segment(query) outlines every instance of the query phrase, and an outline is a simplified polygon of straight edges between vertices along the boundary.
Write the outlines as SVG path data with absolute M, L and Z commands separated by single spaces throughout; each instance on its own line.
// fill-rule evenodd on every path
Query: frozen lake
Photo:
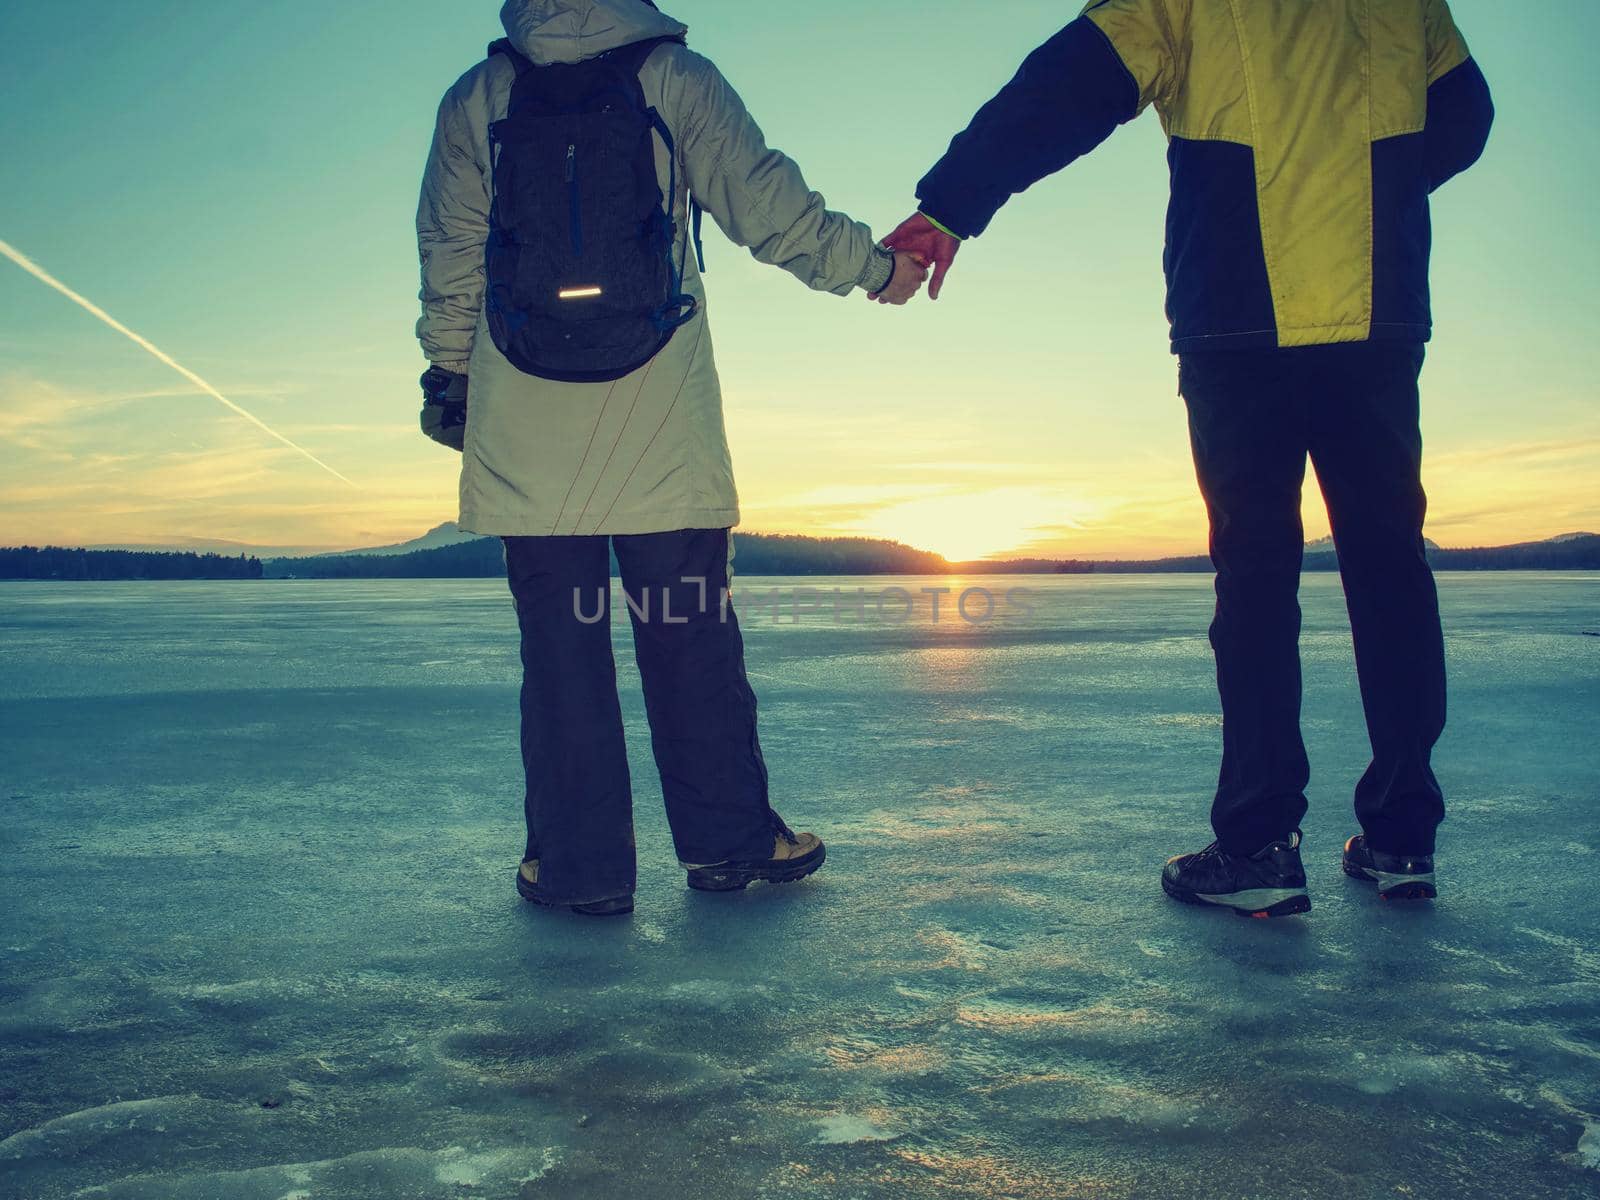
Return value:
M 1439 905 L 1390 909 L 1338 870 L 1352 787 L 1367 757 L 1342 602 L 1332 576 L 1306 579 L 1306 730 L 1314 771 L 1305 849 L 1314 910 L 1307 918 L 1258 923 L 1172 904 L 1157 884 L 1164 857 L 1203 846 L 1218 746 L 1205 576 L 991 579 L 1001 611 L 985 626 L 889 606 L 792 614 L 793 588 L 930 587 L 934 581 L 742 580 L 740 596 L 777 808 L 829 842 L 829 865 L 808 883 L 720 897 L 686 892 L 664 827 L 626 628 L 616 632 L 635 777 L 641 889 L 633 918 L 602 923 L 532 910 L 510 884 L 521 847 L 514 615 L 500 581 L 0 585 L 0 1197 L 130 1200 L 408 1200 L 412 1198 L 991 1198 L 1596 1197 L 1600 1178 L 1600 636 L 1600 576 L 1445 575 L 1452 719 L 1436 762 L 1453 813 L 1441 833 Z M 1003 598 L 1017 584 L 1032 589 L 1025 615 Z M 783 587 L 781 622 L 759 602 Z

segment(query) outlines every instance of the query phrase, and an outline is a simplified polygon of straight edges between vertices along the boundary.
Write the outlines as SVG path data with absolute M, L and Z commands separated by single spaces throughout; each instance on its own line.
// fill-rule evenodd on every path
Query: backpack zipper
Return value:
M 577 145 L 573 143 L 568 145 L 565 170 L 565 177 L 569 188 L 570 210 L 570 229 L 573 253 L 577 257 L 582 257 L 583 251 L 581 213 L 581 197 L 577 167 Z

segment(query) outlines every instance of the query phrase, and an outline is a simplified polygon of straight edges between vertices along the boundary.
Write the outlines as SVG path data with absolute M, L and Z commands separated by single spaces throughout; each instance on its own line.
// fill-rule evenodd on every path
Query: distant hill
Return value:
M 1331 535 L 1328 535 L 1306 544 L 1305 550 L 1307 554 L 1311 554 L 1323 552 L 1332 552 L 1334 548 L 1334 541 Z M 1431 553 L 1442 549 L 1433 539 L 1424 538 L 1424 544 L 1427 550 Z M 1566 535 L 1570 536 L 1588 536 L 1586 535 Z
M 948 573 L 952 567 L 943 557 L 890 541 L 859 538 L 818 538 L 784 535 L 736 534 L 734 569 L 740 575 L 899 575 Z M 491 578 L 505 575 L 502 546 L 499 538 L 470 538 L 432 548 L 384 554 L 370 552 L 268 560 L 264 565 L 267 578 Z
M 776 575 L 943 574 L 952 571 L 952 565 L 941 556 L 893 541 L 862 538 L 818 538 L 795 535 L 744 534 L 736 532 L 734 565 L 737 573 L 745 575 Z
M 1555 539 L 1490 548 L 1447 549 L 1427 540 L 1427 559 L 1436 570 L 1600 570 L 1600 534 L 1571 534 Z M 1062 562 L 1057 569 L 1064 573 L 1161 573 L 1210 572 L 1213 568 L 1208 556 L 1200 555 L 1148 560 Z M 1337 571 L 1338 563 L 1330 538 L 1307 545 L 1302 569 L 1309 572 Z
M 1600 569 L 1600 535 L 1588 533 L 1566 534 L 1555 539 L 1490 548 L 1446 549 L 1430 555 L 1430 560 L 1436 568 L 1447 570 L 1528 570 L 1532 569 L 1577 570 Z
M 424 536 L 402 543 L 373 548 L 344 551 L 323 552 L 317 556 L 325 557 L 396 556 L 459 545 L 481 540 L 479 535 L 463 533 L 454 522 L 445 522 L 429 530 Z

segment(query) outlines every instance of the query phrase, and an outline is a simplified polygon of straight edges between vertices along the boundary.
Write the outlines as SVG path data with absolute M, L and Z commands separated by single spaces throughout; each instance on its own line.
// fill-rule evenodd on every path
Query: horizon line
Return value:
M 426 534 L 406 542 L 344 548 L 273 546 L 222 539 L 194 539 L 196 544 L 150 542 L 102 543 L 71 545 L 47 542 L 0 545 L 0 551 L 25 550 L 95 553 L 155 553 L 235 556 L 285 560 L 325 557 L 367 556 L 378 550 L 398 550 L 424 538 Z M 734 529 L 734 537 L 792 538 L 810 541 L 848 541 L 898 548 L 939 560 L 951 567 L 1029 563 L 1118 563 L 1161 562 L 1210 557 L 1206 550 L 1137 556 L 1131 553 L 1112 557 L 1015 553 L 1008 557 L 995 556 L 956 559 L 891 538 L 854 534 L 810 534 Z M 1492 551 L 1600 536 L 1593 531 L 1579 530 L 1491 545 L 1446 546 L 1428 539 L 1431 548 L 1443 552 Z M 1306 550 L 1316 546 L 1319 552 L 1335 552 L 1331 536 L 1305 542 Z M 500 536 L 492 534 L 469 534 L 453 545 L 463 545 Z M 449 544 L 402 551 L 409 554 L 449 548 Z

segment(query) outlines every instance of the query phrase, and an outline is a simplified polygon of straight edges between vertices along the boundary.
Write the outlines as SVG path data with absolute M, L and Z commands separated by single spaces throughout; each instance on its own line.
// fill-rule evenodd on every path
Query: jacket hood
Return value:
M 684 36 L 688 27 L 638 0 L 506 0 L 500 16 L 510 41 L 536 65 L 580 62 L 617 48 L 653 38 Z

